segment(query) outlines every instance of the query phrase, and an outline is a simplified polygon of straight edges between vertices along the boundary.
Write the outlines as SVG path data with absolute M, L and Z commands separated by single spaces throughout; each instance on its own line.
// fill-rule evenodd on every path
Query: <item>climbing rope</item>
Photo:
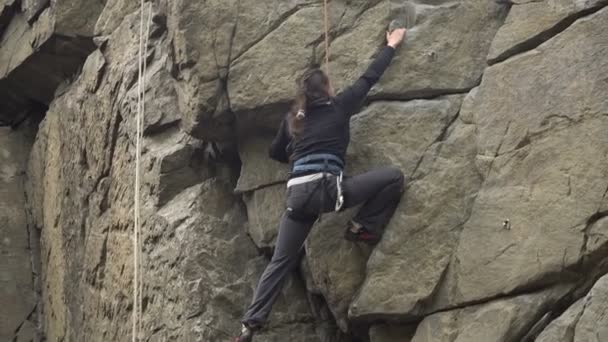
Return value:
M 328 1 L 324 0 L 324 27 L 325 59 L 325 71 L 328 76 L 329 76 L 329 56 L 330 52 L 329 47 L 329 29 L 328 8 Z
M 140 214 L 140 200 L 141 196 L 140 191 L 141 165 L 141 144 L 143 128 L 143 120 L 145 112 L 145 75 L 147 66 L 146 57 L 152 10 L 150 3 L 146 31 L 144 40 L 144 0 L 141 0 L 140 17 L 139 46 L 138 59 L 138 84 L 137 88 L 138 94 L 137 101 L 136 124 L 136 145 L 135 168 L 134 210 L 133 252 L 133 306 L 132 329 L 132 342 L 139 340 L 139 334 L 142 329 L 142 295 L 143 291 L 142 270 L 142 264 L 141 260 L 142 248 Z

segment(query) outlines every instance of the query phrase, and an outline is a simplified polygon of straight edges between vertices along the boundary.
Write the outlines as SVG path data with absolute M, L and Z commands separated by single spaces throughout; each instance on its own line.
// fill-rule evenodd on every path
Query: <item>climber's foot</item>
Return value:
M 357 224 L 352 221 L 350 221 L 344 235 L 345 239 L 350 241 L 357 242 L 363 242 L 369 244 L 376 244 L 380 239 L 379 235 L 367 229 L 363 226 Z
M 236 338 L 235 342 L 252 342 L 253 340 L 253 336 L 256 330 L 252 328 L 245 324 L 242 324 L 241 328 L 241 332 L 239 336 Z

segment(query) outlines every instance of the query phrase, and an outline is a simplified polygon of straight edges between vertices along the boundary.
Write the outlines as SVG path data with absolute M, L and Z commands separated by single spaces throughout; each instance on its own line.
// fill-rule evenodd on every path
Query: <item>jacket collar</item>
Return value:
M 332 104 L 331 103 L 331 99 L 328 97 L 322 97 L 324 98 L 319 98 L 309 102 L 308 105 L 310 108 L 323 106 Z

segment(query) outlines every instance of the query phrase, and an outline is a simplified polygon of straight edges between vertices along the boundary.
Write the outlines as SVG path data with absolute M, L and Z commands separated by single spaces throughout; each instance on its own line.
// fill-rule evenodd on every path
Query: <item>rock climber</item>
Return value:
M 353 219 L 349 221 L 344 236 L 347 240 L 375 244 L 379 241 L 381 232 L 392 216 L 400 200 L 404 187 L 404 175 L 399 169 L 392 167 L 378 168 L 356 176 L 343 178 L 344 158 L 350 138 L 350 117 L 358 110 L 369 91 L 385 71 L 405 36 L 405 29 L 399 28 L 386 33 L 386 44 L 365 72 L 354 84 L 335 96 L 328 76 L 318 68 L 308 70 L 299 78 L 294 105 L 282 122 L 269 150 L 270 158 L 291 165 L 291 171 L 287 186 L 287 208 L 281 219 L 275 249 L 271 260 L 262 275 L 255 291 L 253 300 L 242 320 L 241 333 L 236 342 L 252 342 L 254 333 L 264 325 L 287 276 L 297 267 L 304 242 L 313 225 L 323 212 L 337 211 L 363 204 Z

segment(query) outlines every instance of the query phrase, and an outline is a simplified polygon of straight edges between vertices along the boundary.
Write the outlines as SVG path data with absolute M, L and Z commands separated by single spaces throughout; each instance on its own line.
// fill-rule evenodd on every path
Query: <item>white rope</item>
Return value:
M 152 12 L 151 3 L 150 5 L 145 38 L 144 42 L 144 0 L 141 1 L 138 64 L 138 91 L 136 121 L 136 147 L 134 203 L 134 220 L 133 243 L 133 304 L 132 331 L 132 342 L 139 341 L 139 334 L 142 329 L 142 296 L 143 292 L 142 269 L 142 246 L 140 216 L 140 184 L 141 144 L 143 128 L 143 119 L 145 112 L 145 76 L 147 64 L 146 60 L 149 32 Z
M 143 66 L 142 83 L 143 87 L 142 92 L 142 117 L 140 131 L 143 135 L 143 118 L 145 114 L 145 88 L 146 82 L 145 78 L 147 69 L 147 56 L 149 36 L 151 22 L 152 12 L 152 5 L 150 2 L 149 6 L 148 17 L 146 28 L 145 41 L 144 45 Z M 139 330 L 142 331 L 143 313 L 143 264 L 142 260 L 143 252 L 143 239 L 141 239 L 141 226 L 140 228 L 140 237 L 139 241 L 140 245 L 139 252 L 140 250 L 140 258 L 139 262 L 140 266 L 140 303 L 139 307 L 140 313 L 140 326 Z
M 138 261 L 139 255 L 138 251 L 139 249 L 138 235 L 139 231 L 139 200 L 140 180 L 139 176 L 140 158 L 140 142 L 141 86 L 141 82 L 142 66 L 141 62 L 143 30 L 143 0 L 141 0 L 140 19 L 139 51 L 138 54 L 138 77 L 137 100 L 136 125 L 136 152 L 135 177 L 134 200 L 134 220 L 133 243 L 133 299 L 132 334 L 132 342 L 137 341 L 138 335 L 138 305 L 139 301 L 138 296 L 138 289 L 139 265 Z

